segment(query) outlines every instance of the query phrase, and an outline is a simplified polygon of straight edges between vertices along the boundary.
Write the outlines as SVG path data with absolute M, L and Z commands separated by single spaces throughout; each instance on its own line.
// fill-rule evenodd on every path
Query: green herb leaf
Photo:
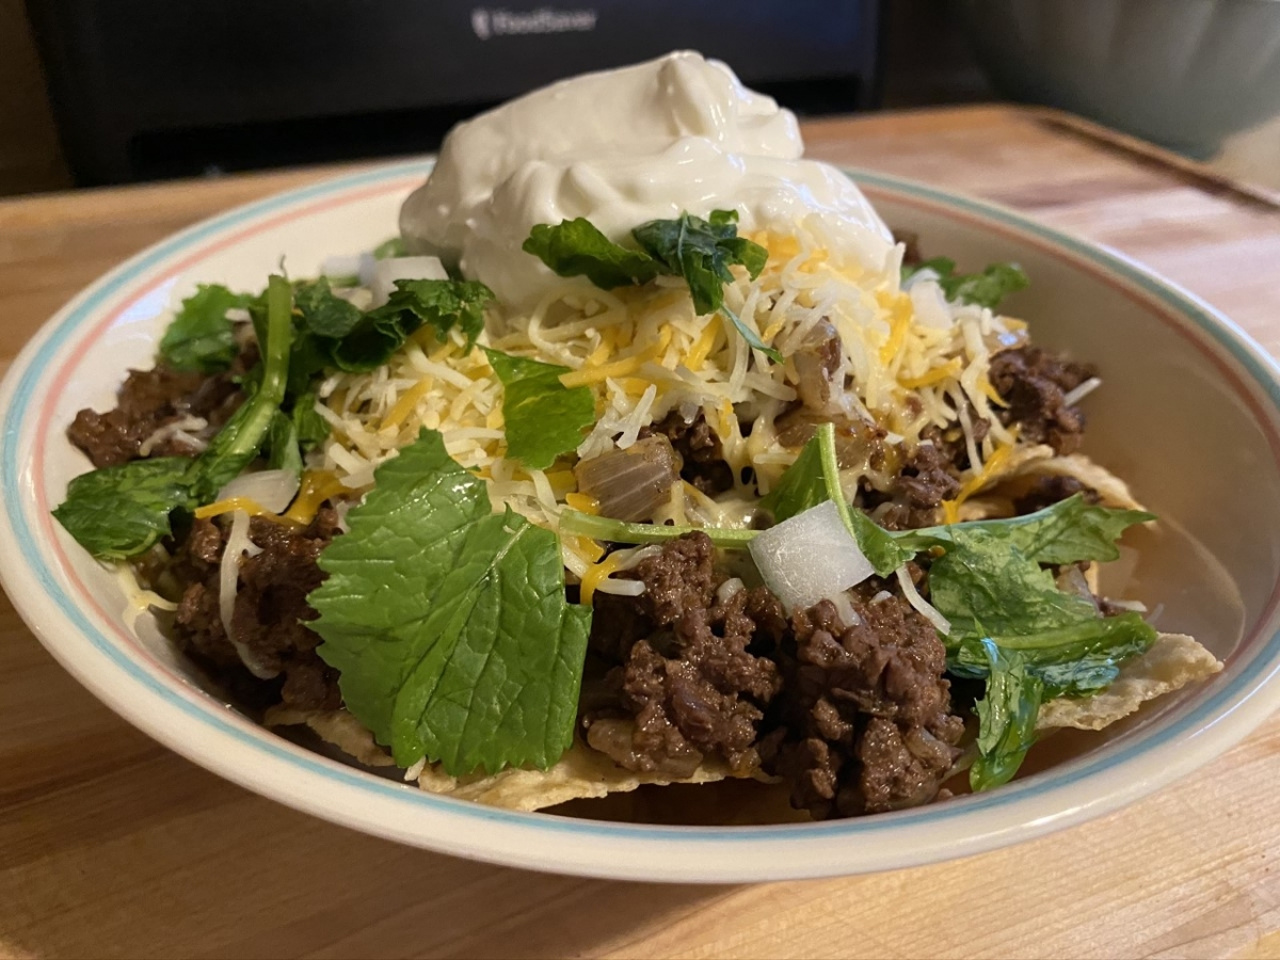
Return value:
M 956 264 L 949 258 L 941 257 L 929 260 L 914 268 L 904 268 L 903 280 L 922 270 L 930 270 L 938 275 L 938 281 L 947 299 L 953 302 L 974 304 L 994 310 L 1007 295 L 1025 288 L 1029 285 L 1029 278 L 1016 263 L 997 263 L 989 265 L 981 274 L 955 275 Z
M 373 257 L 380 260 L 407 256 L 407 250 L 403 238 L 395 236 L 379 244 L 372 252 Z
M 581 443 L 584 431 L 595 423 L 595 399 L 590 387 L 565 388 L 559 379 L 569 368 L 509 355 L 500 351 L 485 348 L 484 352 L 503 386 L 503 416 L 508 456 L 533 469 L 545 469 L 553 464 L 558 456 L 575 449 Z
M 317 412 L 318 395 L 316 386 L 312 386 L 294 399 L 291 418 L 297 433 L 298 444 L 305 452 L 329 439 L 331 432 L 329 424 L 321 414 Z
M 605 542 L 628 544 L 661 544 L 693 532 L 705 533 L 716 547 L 728 549 L 746 549 L 750 542 L 761 531 L 745 529 L 639 523 L 622 521 L 567 509 L 562 512 L 559 527 L 561 534 L 583 536 Z
M 195 294 L 183 301 L 180 309 L 162 337 L 159 348 L 160 359 L 177 370 L 213 374 L 229 368 L 238 351 L 233 332 L 233 322 L 226 317 L 228 309 L 246 307 L 251 299 L 248 295 L 237 294 L 220 285 L 199 285 Z
M 632 234 L 640 244 L 662 267 L 662 272 L 684 277 L 688 283 L 697 314 L 702 315 L 722 310 L 751 347 L 762 351 L 776 362 L 782 362 L 781 354 L 769 347 L 733 312 L 724 306 L 724 284 L 734 281 L 729 267 L 736 264 L 744 266 L 754 280 L 767 262 L 767 250 L 754 242 L 737 236 L 737 211 L 712 211 L 710 221 L 685 213 L 675 220 L 653 220 L 636 228 Z
M 281 410 L 275 410 L 264 446 L 267 455 L 269 469 L 286 469 L 300 475 L 304 466 L 299 446 L 297 428 L 292 418 Z
M 184 475 L 190 464 L 187 458 L 171 457 L 133 461 L 119 466 L 102 468 L 75 478 L 69 483 L 66 500 L 52 512 L 66 530 L 94 557 L 105 560 L 123 560 L 146 551 L 162 538 L 171 534 L 170 516 L 173 510 L 191 506 Z
M 346 516 L 351 531 L 333 542 L 318 559 L 328 578 L 308 599 L 321 616 L 310 625 L 325 639 L 318 653 L 341 673 L 340 685 L 347 708 L 391 748 L 397 763 L 408 767 L 424 756 L 456 775 L 528 765 L 545 770 L 571 745 L 591 611 L 565 602 L 562 559 L 555 536 L 512 513 L 494 514 L 483 482 L 449 458 L 439 432 L 423 430 L 418 440 L 377 470 L 375 489 Z
M 989 639 L 1005 651 L 1022 655 L 1045 686 L 1046 697 L 1089 695 L 1106 687 L 1115 679 L 1123 662 L 1144 652 L 1155 639 L 1156 631 L 1135 612 L 1128 612 L 1112 617 L 1085 619 L 1037 633 L 965 639 L 952 643 L 948 667 L 956 675 L 981 678 L 987 674 L 987 659 L 981 647 Z
M 266 338 L 262 363 L 263 371 L 260 385 L 213 438 L 206 449 L 187 469 L 186 478 L 196 503 L 209 503 L 224 485 L 237 476 L 257 457 L 266 440 L 274 418 L 285 398 L 293 333 L 292 316 L 292 288 L 282 276 L 272 275 L 266 293 Z
M 677 220 L 652 220 L 631 231 L 642 250 L 631 250 L 614 243 L 585 218 L 535 226 L 521 249 L 536 256 L 560 276 L 585 276 L 596 286 L 607 289 L 646 282 L 661 274 L 683 277 L 687 283 L 698 315 L 722 311 L 748 344 L 781 364 L 781 354 L 767 345 L 735 313 L 724 305 L 724 284 L 733 281 L 730 265 L 743 265 L 754 280 L 767 262 L 767 249 L 737 234 L 737 212 L 733 210 L 714 210 L 707 221 L 684 212 Z
M 348 335 L 357 327 L 363 316 L 363 312 L 349 301 L 333 293 L 328 278 L 322 277 L 315 280 L 298 284 L 294 291 L 294 307 L 298 313 L 297 322 L 300 329 L 308 333 L 327 338 L 339 339 Z
M 1043 564 L 1054 565 L 1084 561 L 1108 562 L 1120 557 L 1116 541 L 1129 526 L 1156 520 L 1156 515 L 1142 511 L 1108 508 L 1088 504 L 1080 493 L 1031 514 L 1007 519 L 978 522 L 940 529 L 939 536 L 945 538 L 948 529 L 979 529 L 997 535 L 1007 535 L 1012 543 L 1028 558 Z
M 367 317 L 382 337 L 390 337 L 393 333 L 396 342 L 374 366 L 379 366 L 414 332 L 424 323 L 432 328 L 441 341 L 456 327 L 466 336 L 469 348 L 484 329 L 484 312 L 486 305 L 494 299 L 492 291 L 482 283 L 475 281 L 418 279 L 414 280 L 397 280 L 387 304 L 370 312 Z M 360 347 L 349 348 L 345 343 L 343 351 L 358 356 L 363 352 Z
M 820 504 L 828 499 L 827 485 L 823 472 L 822 456 L 816 435 L 808 441 L 797 458 L 785 471 L 774 488 L 760 500 L 760 507 L 770 513 L 776 522 L 782 522 Z
M 1035 726 L 1039 708 L 1044 696 L 1043 684 L 1037 677 L 1029 675 L 1025 664 L 1017 655 L 1011 656 L 989 641 L 984 647 L 988 662 L 989 679 L 984 696 L 974 705 L 979 721 L 978 748 L 981 754 L 970 769 L 970 786 L 975 793 L 1008 783 L 1017 772 L 1035 738 Z
M 298 335 L 294 343 L 290 365 L 290 393 L 300 393 L 308 388 L 316 375 L 333 368 L 349 372 L 367 372 L 384 364 L 423 323 L 431 326 L 442 340 L 455 326 L 466 335 L 470 346 L 483 329 L 485 305 L 494 298 L 487 286 L 473 281 L 437 280 L 398 280 L 386 304 L 366 312 L 333 293 L 324 277 L 298 287 Z
M 842 518 L 864 554 L 879 576 L 887 576 L 929 544 L 915 545 L 898 541 L 893 534 L 881 528 L 862 512 L 849 507 L 841 492 L 833 424 L 823 424 L 805 446 L 796 461 L 784 472 L 777 486 L 761 500 L 761 506 L 771 513 L 776 521 L 781 522 L 829 499 L 835 500 L 841 509 Z
M 660 273 L 660 266 L 645 252 L 625 248 L 611 241 L 584 217 L 555 224 L 536 224 L 521 249 L 537 257 L 561 277 L 585 276 L 597 287 L 607 290 L 629 285 L 646 283 Z

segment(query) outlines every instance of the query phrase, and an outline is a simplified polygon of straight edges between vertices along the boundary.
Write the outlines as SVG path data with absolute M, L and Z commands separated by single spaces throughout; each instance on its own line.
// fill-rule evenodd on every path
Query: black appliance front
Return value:
M 879 5 L 877 0 L 648 0 L 569 0 L 557 6 L 514 2 L 498 6 L 448 0 L 26 0 L 44 59 L 63 144 L 79 184 L 89 185 L 432 150 L 450 124 L 497 102 L 564 76 L 641 61 L 677 48 L 695 49 L 728 62 L 748 84 L 768 92 L 802 113 L 843 112 L 873 105 L 876 94 Z

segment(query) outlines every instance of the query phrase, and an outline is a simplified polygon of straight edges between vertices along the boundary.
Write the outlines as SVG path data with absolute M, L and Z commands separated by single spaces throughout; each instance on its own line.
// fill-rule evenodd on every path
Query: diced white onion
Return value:
M 276 469 L 242 474 L 229 482 L 218 492 L 217 501 L 241 497 L 250 499 L 273 513 L 282 513 L 293 500 L 299 490 L 299 477 L 295 471 Z
M 237 640 L 232 632 L 232 620 L 238 585 L 240 559 L 244 554 L 255 555 L 262 551 L 249 539 L 250 519 L 248 513 L 242 510 L 235 510 L 232 515 L 231 527 L 220 564 L 219 577 L 219 600 L 221 621 L 226 635 L 245 665 L 253 675 L 261 679 L 272 679 L 279 671 L 273 671 L 257 660 L 252 650 Z
M 925 600 L 916 588 L 904 563 L 895 572 L 896 576 L 907 602 L 936 628 L 938 632 L 944 635 L 949 635 L 951 628 L 949 621 L 935 608 Z
M 1147 612 L 1148 608 L 1143 602 L 1136 600 L 1114 600 L 1108 599 L 1107 604 L 1113 607 L 1135 612 L 1143 613 Z
M 359 276 L 361 269 L 361 257 L 358 253 L 350 255 L 337 255 L 326 258 L 322 263 L 320 271 L 324 276 L 332 278 L 341 278 Z
M 874 570 L 845 526 L 834 501 L 827 501 L 758 534 L 750 543 L 749 550 L 764 581 L 780 600 L 789 613 L 807 608 L 823 599 L 835 596 L 871 576 Z
M 405 770 L 404 779 L 407 782 L 411 782 L 417 779 L 425 768 L 426 760 L 425 756 Z
M 824 599 L 829 601 L 834 605 L 842 623 L 849 627 L 859 626 L 863 621 L 854 608 L 847 592 L 842 591 Z
M 717 588 L 716 595 L 717 602 L 721 605 L 725 604 L 740 592 L 745 589 L 745 585 L 740 578 L 733 577 L 726 580 Z
M 1066 406 L 1073 406 L 1089 394 L 1102 385 L 1102 380 L 1097 377 L 1091 377 L 1081 383 L 1076 387 L 1064 395 L 1062 403 Z
M 375 307 L 385 304 L 393 291 L 397 280 L 448 280 L 448 274 L 439 258 L 428 256 L 415 256 L 376 260 L 373 265 L 369 284 Z

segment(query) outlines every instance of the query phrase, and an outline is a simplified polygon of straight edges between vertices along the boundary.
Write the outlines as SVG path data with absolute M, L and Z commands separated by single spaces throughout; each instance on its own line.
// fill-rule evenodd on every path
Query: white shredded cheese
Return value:
M 945 636 L 950 634 L 951 626 L 949 622 L 939 611 L 926 601 L 916 588 L 904 563 L 895 571 L 895 575 L 903 592 L 904 597 L 911 606 L 931 623 L 936 628 L 938 632 Z
M 236 650 L 241 660 L 253 675 L 261 679 L 271 679 L 278 674 L 260 662 L 249 647 L 237 640 L 232 628 L 232 622 L 237 591 L 241 558 L 246 555 L 253 556 L 262 551 L 249 539 L 250 517 L 244 510 L 235 510 L 232 514 L 231 526 L 220 563 L 219 576 L 219 604 L 221 621 L 226 635 Z

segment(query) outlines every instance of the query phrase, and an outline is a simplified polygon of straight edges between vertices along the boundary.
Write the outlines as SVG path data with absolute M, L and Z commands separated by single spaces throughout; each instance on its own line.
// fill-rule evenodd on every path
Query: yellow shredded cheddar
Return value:
M 1012 452 L 1013 445 L 1004 445 L 993 451 L 978 473 L 965 482 L 953 500 L 943 501 L 942 505 L 946 524 L 958 523 L 959 515 L 959 508 L 967 499 L 984 486 L 996 474 Z
M 289 521 L 303 525 L 309 524 L 313 520 L 321 505 L 327 500 L 340 494 L 353 492 L 349 488 L 342 484 L 335 474 L 327 471 L 308 471 L 303 474 L 300 490 L 293 503 L 283 516 Z
M 944 380 L 959 376 L 963 370 L 963 363 L 957 358 L 953 358 L 946 363 L 934 368 L 921 376 L 913 378 L 900 378 L 897 383 L 905 389 L 914 389 L 935 384 Z
M 571 508 L 579 512 L 594 515 L 598 514 L 600 505 L 598 499 L 588 494 L 577 492 L 566 494 L 565 500 L 566 504 Z
M 249 497 L 232 497 L 197 508 L 194 512 L 195 518 L 204 519 L 236 511 L 242 510 L 252 517 L 266 517 L 270 519 L 276 519 L 277 515 Z
M 623 554 L 615 552 L 587 569 L 581 578 L 580 595 L 580 604 L 587 606 L 591 606 L 594 594 L 600 583 L 618 569 L 623 560 Z
M 714 315 L 709 318 L 707 323 L 698 339 L 685 358 L 684 365 L 690 370 L 695 372 L 701 370 L 714 344 L 719 326 Z
M 882 294 L 878 299 L 890 312 L 890 332 L 880 351 L 879 359 L 882 365 L 888 366 L 898 354 L 904 343 L 913 316 L 911 298 L 903 293 L 892 297 Z
M 397 429 L 413 411 L 419 402 L 428 395 L 435 384 L 435 378 L 428 376 L 421 380 L 402 394 L 384 419 L 381 425 L 382 430 Z

